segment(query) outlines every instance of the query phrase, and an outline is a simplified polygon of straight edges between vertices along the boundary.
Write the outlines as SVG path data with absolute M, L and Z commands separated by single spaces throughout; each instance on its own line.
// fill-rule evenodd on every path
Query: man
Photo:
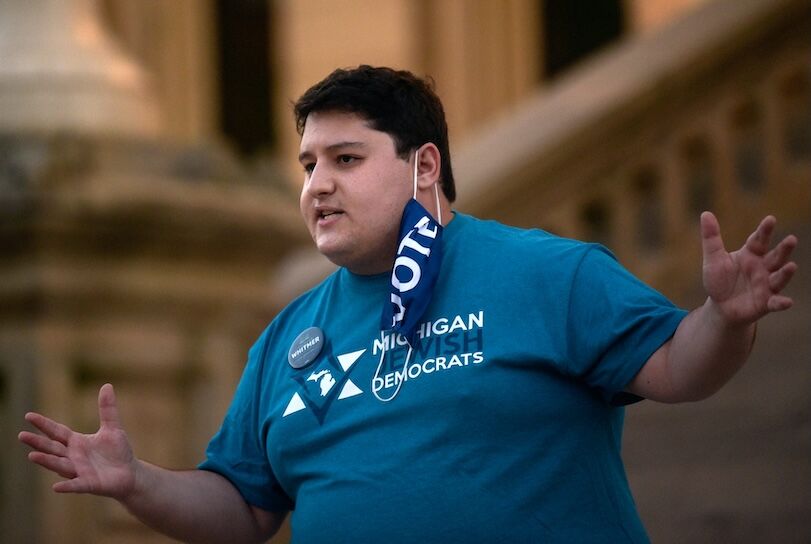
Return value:
M 619 454 L 623 405 L 642 397 L 667 403 L 703 399 L 718 390 L 744 363 L 753 342 L 756 321 L 768 313 L 788 309 L 793 301 L 780 294 L 797 268 L 789 258 L 797 242 L 793 235 L 769 249 L 775 219 L 767 216 L 738 252 L 725 251 L 715 216 L 706 212 L 701 218 L 706 303 L 687 315 L 623 270 L 604 248 L 484 221 L 450 210 L 455 193 L 442 105 L 427 84 L 406 72 L 365 66 L 337 71 L 306 92 L 296 105 L 304 181 L 300 211 L 320 252 L 341 268 L 283 310 L 255 344 L 228 415 L 198 470 L 173 472 L 136 459 L 120 425 L 112 385 L 102 386 L 99 396 L 100 431 L 85 436 L 34 412 L 25 417 L 44 434 L 21 432 L 20 439 L 33 448 L 29 459 L 66 478 L 53 486 L 56 492 L 92 493 L 116 498 L 143 522 L 171 536 L 192 542 L 260 542 L 274 533 L 291 510 L 295 542 L 639 542 L 648 540 L 634 507 Z

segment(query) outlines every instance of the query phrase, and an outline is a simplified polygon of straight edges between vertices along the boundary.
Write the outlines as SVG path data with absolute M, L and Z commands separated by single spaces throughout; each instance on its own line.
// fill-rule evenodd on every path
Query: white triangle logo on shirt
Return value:
M 298 393 L 294 393 L 282 417 L 285 417 L 291 414 L 302 410 L 306 408 L 305 404 L 301 398 Z
M 339 355 L 338 354 L 337 358 L 344 372 L 347 372 L 350 367 L 355 363 L 366 350 L 367 349 L 363 349 L 357 351 L 345 354 Z
M 336 356 L 341 367 L 345 374 L 354 365 L 368 349 L 363 349 Z M 282 417 L 304 410 L 307 407 L 303 399 L 298 392 L 294 393 L 285 410 Z M 363 394 L 363 391 L 353 382 L 347 378 L 336 400 L 345 399 Z M 331 389 L 331 385 L 323 395 Z M 310 376 L 317 376 L 317 372 Z
M 347 381 L 344 386 L 338 398 L 338 399 L 342 399 L 362 394 L 364 392 L 358 388 L 351 380 L 347 379 Z

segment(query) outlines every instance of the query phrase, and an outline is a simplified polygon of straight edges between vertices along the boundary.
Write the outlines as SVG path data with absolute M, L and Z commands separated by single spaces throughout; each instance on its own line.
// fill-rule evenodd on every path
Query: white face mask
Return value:
M 442 237 L 441 211 L 437 185 L 434 184 L 438 222 L 416 199 L 419 150 L 415 151 L 413 180 L 414 188 L 413 196 L 405 206 L 401 220 L 398 247 L 391 276 L 391 287 L 389 299 L 385 304 L 381 321 L 381 331 L 391 331 L 404 337 L 410 348 L 402 371 L 407 372 L 417 327 L 431 300 L 441 266 L 442 254 Z M 392 400 L 400 390 L 402 380 L 392 395 L 385 399 L 378 396 L 375 386 L 385 357 L 384 349 L 373 380 L 372 389 L 377 399 L 386 402 Z

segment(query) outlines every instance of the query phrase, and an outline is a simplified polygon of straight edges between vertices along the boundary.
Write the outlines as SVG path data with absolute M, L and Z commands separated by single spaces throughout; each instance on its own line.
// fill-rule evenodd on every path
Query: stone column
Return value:
M 0 0 L 0 132 L 27 133 L 44 133 L 67 132 L 91 135 L 113 135 L 142 137 L 157 136 L 160 131 L 159 116 L 144 72 L 119 49 L 100 23 L 97 0 Z

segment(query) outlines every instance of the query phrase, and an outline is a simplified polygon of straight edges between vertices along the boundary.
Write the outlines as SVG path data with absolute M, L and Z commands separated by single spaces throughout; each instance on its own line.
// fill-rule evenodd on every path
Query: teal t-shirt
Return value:
M 656 349 L 671 337 L 685 313 L 633 277 L 601 246 L 560 238 L 538 230 L 521 230 L 457 213 L 444 232 L 444 256 L 439 280 L 410 355 L 406 343 L 379 330 L 382 308 L 388 297 L 389 275 L 358 276 L 342 268 L 284 309 L 250 350 L 247 366 L 221 430 L 212 440 L 201 468 L 224 474 L 250 503 L 270 511 L 291 510 L 294 543 L 527 542 L 595 543 L 648 541 L 636 511 L 620 457 L 624 388 Z M 323 330 L 323 346 L 317 358 L 305 368 L 293 369 L 287 355 L 297 335 L 313 325 Z

